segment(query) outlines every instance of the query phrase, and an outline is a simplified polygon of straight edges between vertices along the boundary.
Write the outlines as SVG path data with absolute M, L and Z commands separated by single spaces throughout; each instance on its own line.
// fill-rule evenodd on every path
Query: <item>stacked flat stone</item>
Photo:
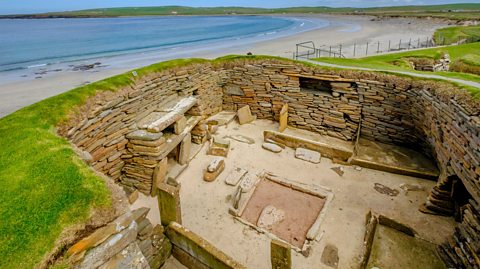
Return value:
M 470 199 L 470 203 L 463 207 L 462 222 L 455 228 L 455 232 L 453 238 L 439 247 L 439 253 L 449 268 L 480 268 L 480 207 L 478 203 Z
M 123 185 L 130 189 L 137 189 L 143 193 L 150 194 L 152 187 L 152 180 L 155 168 L 161 159 L 161 155 L 165 148 L 165 144 L 166 140 L 162 132 L 153 133 L 143 130 L 137 130 L 127 135 L 127 139 L 129 139 L 129 143 L 127 143 L 128 153 L 122 157 L 125 159 L 125 165 L 123 168 L 123 174 L 120 181 Z
M 120 216 L 112 222 L 96 230 L 88 236 L 83 238 L 78 242 L 68 249 L 67 254 L 74 262 L 73 268 L 81 269 L 86 268 L 145 268 L 158 269 L 163 265 L 171 253 L 172 245 L 169 240 L 164 234 L 164 230 L 162 226 L 158 225 L 154 227 L 146 216 L 149 210 L 148 208 L 140 208 L 130 212 L 126 213 Z

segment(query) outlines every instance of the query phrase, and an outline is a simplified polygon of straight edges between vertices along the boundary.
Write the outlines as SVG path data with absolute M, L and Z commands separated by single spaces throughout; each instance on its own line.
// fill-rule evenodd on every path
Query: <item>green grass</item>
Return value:
M 0 268 L 32 268 L 41 261 L 43 256 L 52 249 L 61 232 L 68 227 L 85 221 L 92 209 L 110 207 L 112 203 L 109 192 L 102 179 L 96 176 L 75 154 L 67 140 L 56 134 L 55 127 L 67 118 L 72 109 L 84 103 L 87 98 L 101 91 L 114 91 L 133 82 L 131 72 L 116 76 L 75 89 L 24 108 L 6 117 L 0 119 L 0 226 Z M 250 59 L 280 59 L 284 61 L 294 61 L 276 57 L 264 56 L 227 56 L 211 61 L 200 59 L 183 59 L 159 63 L 136 70 L 140 77 L 150 73 L 189 64 L 209 62 L 220 65 L 237 60 Z M 309 66 L 315 65 L 304 63 Z
M 131 74 L 127 73 L 84 86 L 45 100 L 20 110 L 10 115 L 0 119 L 0 251 L 0 268 L 32 268 L 41 261 L 43 256 L 52 249 L 56 240 L 64 229 L 72 225 L 86 221 L 92 208 L 102 208 L 111 206 L 110 194 L 102 179 L 96 176 L 75 154 L 67 140 L 56 134 L 55 127 L 66 118 L 71 110 L 99 91 L 114 90 L 121 86 L 131 84 Z M 144 74 L 175 66 L 197 62 L 203 62 L 204 60 L 193 59 L 170 61 L 154 65 L 138 70 L 140 76 Z
M 410 68 L 405 58 L 412 57 L 421 57 L 438 58 L 441 53 L 448 53 L 452 61 L 461 60 L 465 58 L 478 63 L 478 58 L 480 55 L 480 42 L 475 43 L 454 46 L 450 46 L 439 48 L 426 49 L 381 55 L 362 58 L 327 58 L 327 57 L 315 59 L 315 60 L 328 63 L 347 66 L 360 67 L 396 71 L 407 71 L 417 73 L 434 74 L 446 77 L 472 81 L 480 83 L 480 76 L 471 74 L 454 72 L 428 72 L 416 71 Z M 465 87 L 476 97 L 480 96 L 480 89 L 472 87 Z
M 418 6 L 374 7 L 376 8 L 353 8 L 347 7 L 337 8 L 333 8 L 321 6 L 315 7 L 296 7 L 271 9 L 267 8 L 235 7 L 196 7 L 174 6 L 140 7 L 131 7 L 109 8 L 47 13 L 27 15 L 18 15 L 18 17 L 34 17 L 38 18 L 49 17 L 108 17 L 131 16 L 147 16 L 170 15 L 204 15 L 249 14 L 291 14 L 324 13 L 347 14 L 367 15 L 414 17 L 434 17 L 458 20 L 465 20 L 480 19 L 480 4 L 472 3 L 467 3 L 463 4 L 457 4 Z
M 454 27 L 449 27 L 438 29 L 434 34 L 434 39 L 437 44 L 444 44 L 446 45 L 456 43 L 460 41 L 465 40 L 468 42 L 476 42 L 480 41 L 480 26 L 456 26 Z

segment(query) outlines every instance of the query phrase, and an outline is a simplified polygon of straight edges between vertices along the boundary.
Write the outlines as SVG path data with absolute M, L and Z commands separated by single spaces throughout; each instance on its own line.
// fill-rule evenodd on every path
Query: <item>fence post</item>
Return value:
M 342 52 L 342 46 L 340 43 L 339 50 L 339 58 L 341 58 Z
M 397 49 L 401 50 L 401 40 L 400 38 L 399 44 L 399 48 Z
M 329 57 L 331 57 L 331 49 L 332 49 L 330 45 L 329 50 Z
M 411 37 L 408 44 L 408 50 L 410 50 L 411 46 Z
M 391 40 L 389 40 L 388 47 L 388 52 L 390 52 L 391 48 Z
M 369 44 L 367 41 L 366 46 L 366 55 L 368 55 L 368 48 Z
M 356 51 L 356 43 L 354 43 L 353 53 L 353 57 L 355 57 Z
M 379 50 L 380 46 L 380 42 L 378 40 L 377 47 L 377 53 L 381 52 Z
M 420 38 L 418 38 L 418 41 L 417 48 L 420 48 Z

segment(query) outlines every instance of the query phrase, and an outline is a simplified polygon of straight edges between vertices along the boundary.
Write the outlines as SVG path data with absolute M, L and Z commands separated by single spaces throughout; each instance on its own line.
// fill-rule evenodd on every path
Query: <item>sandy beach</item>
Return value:
M 327 47 L 342 44 L 345 50 L 354 44 L 359 44 L 381 42 L 385 44 L 390 40 L 392 44 L 397 43 L 401 40 L 425 40 L 431 37 L 436 28 L 447 26 L 444 22 L 432 20 L 407 19 L 403 18 L 395 19 L 386 19 L 379 21 L 367 16 L 340 16 L 318 15 L 298 15 L 288 17 L 296 17 L 304 19 L 322 19 L 330 21 L 330 26 L 269 40 L 242 44 L 237 43 L 225 44 L 221 47 L 204 46 L 188 52 L 173 52 L 169 55 L 153 56 L 149 54 L 132 55 L 128 60 L 112 61 L 108 64 L 85 70 L 54 72 L 38 77 L 19 78 L 14 80 L 0 77 L 0 117 L 3 117 L 19 109 L 44 99 L 61 93 L 76 87 L 90 83 L 137 68 L 161 61 L 176 58 L 182 58 L 197 57 L 210 59 L 230 54 L 245 54 L 249 52 L 256 54 L 279 56 L 291 59 L 297 43 L 308 41 L 313 41 L 317 47 Z M 91 60 L 91 64 L 97 61 Z

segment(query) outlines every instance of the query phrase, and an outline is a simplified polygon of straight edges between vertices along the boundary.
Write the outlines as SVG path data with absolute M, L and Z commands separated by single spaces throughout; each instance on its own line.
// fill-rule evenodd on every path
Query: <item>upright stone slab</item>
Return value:
M 291 267 L 291 251 L 290 247 L 287 243 L 274 239 L 273 239 L 270 244 L 271 250 L 271 259 L 272 269 L 290 269 Z
M 158 201 L 160 213 L 161 222 L 163 226 L 168 226 L 170 222 L 181 223 L 181 212 L 180 197 L 179 193 L 180 189 L 179 187 L 175 187 L 164 183 L 161 183 L 158 189 Z
M 247 104 L 246 106 L 242 107 L 243 108 L 238 109 L 237 114 L 239 121 L 240 125 L 244 124 L 249 123 L 255 120 L 257 118 L 253 116 L 252 116 L 250 108 Z
M 180 146 L 179 156 L 178 160 L 179 164 L 183 165 L 188 163 L 189 162 L 191 146 L 191 135 L 189 132 L 184 138 L 181 143 Z
M 288 104 L 284 104 L 280 112 L 279 123 L 279 132 L 283 132 L 287 127 L 288 123 Z
M 177 135 L 182 133 L 186 126 L 187 120 L 185 116 L 182 116 L 181 118 L 174 123 L 174 133 L 177 134 Z
M 160 188 L 161 184 L 165 182 L 168 168 L 168 158 L 166 157 L 159 162 L 155 168 L 153 176 L 153 184 L 154 184 L 152 188 L 152 196 L 155 196 L 158 192 L 158 188 Z

